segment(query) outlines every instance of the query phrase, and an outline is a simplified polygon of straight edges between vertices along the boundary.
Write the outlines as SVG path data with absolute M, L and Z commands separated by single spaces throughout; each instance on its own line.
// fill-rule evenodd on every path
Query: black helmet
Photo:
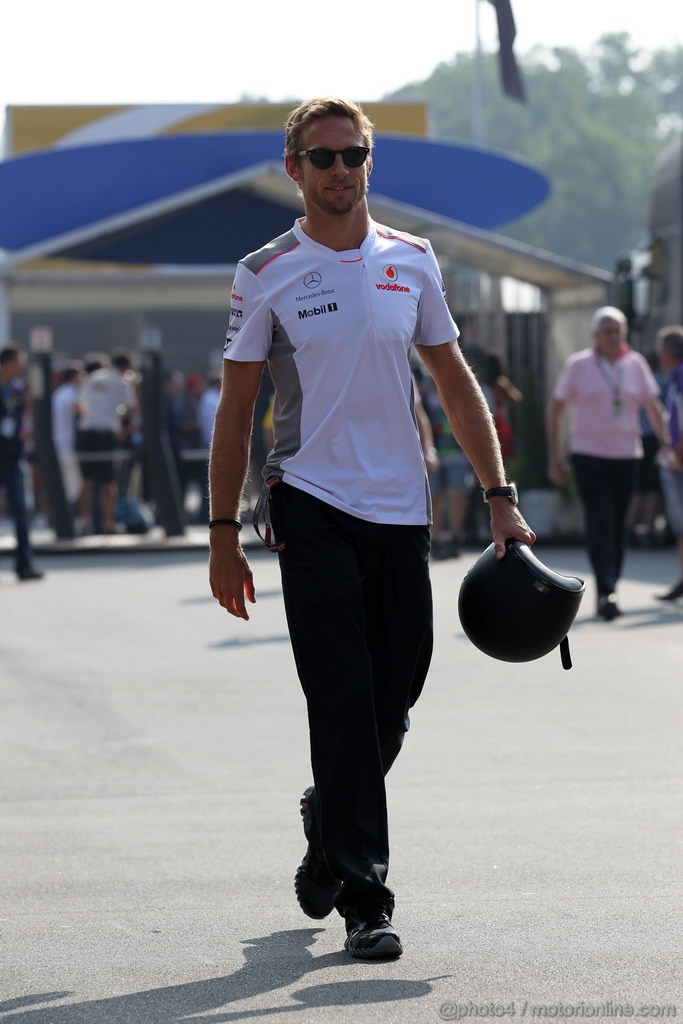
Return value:
M 503 661 L 522 662 L 538 659 L 560 645 L 563 667 L 571 668 L 567 635 L 576 615 L 585 590 L 585 583 L 581 578 L 564 576 L 548 568 L 535 556 L 527 545 L 518 540 L 507 540 L 505 559 L 496 559 L 494 544 L 489 546 L 467 573 L 460 588 L 458 610 L 464 632 L 474 645 L 489 656 Z

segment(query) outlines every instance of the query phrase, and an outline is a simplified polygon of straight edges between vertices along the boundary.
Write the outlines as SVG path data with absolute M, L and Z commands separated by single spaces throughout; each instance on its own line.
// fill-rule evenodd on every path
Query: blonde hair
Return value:
M 374 126 L 358 104 L 335 97 L 315 98 L 304 102 L 290 112 L 285 125 L 285 157 L 297 162 L 301 144 L 302 133 L 309 124 L 318 119 L 331 116 L 349 118 L 367 146 L 372 149 L 374 141 Z

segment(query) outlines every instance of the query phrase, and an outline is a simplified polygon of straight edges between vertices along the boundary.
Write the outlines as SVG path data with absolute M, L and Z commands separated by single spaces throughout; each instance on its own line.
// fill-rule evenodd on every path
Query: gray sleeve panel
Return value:
M 301 422 L 303 397 L 300 378 L 295 359 L 295 350 L 286 332 L 275 313 L 272 312 L 272 343 L 268 361 L 271 376 L 275 389 L 275 396 L 273 414 L 273 429 L 275 437 L 275 445 L 268 458 L 264 471 L 264 478 L 273 473 L 281 475 L 280 467 L 283 461 L 297 453 L 301 446 Z
M 291 229 L 270 242 L 255 252 L 249 254 L 239 262 L 256 276 L 274 259 L 293 249 L 297 248 L 300 244 L 293 230 Z
M 379 234 L 383 237 L 403 242 L 412 246 L 422 252 L 425 253 L 429 244 L 427 240 L 403 231 L 399 231 L 384 225 L 377 224 L 376 227 Z

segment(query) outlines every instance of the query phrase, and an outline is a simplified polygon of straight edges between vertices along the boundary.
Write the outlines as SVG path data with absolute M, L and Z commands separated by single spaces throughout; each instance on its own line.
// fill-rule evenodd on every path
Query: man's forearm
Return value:
M 481 388 L 457 345 L 444 344 L 435 347 L 419 346 L 418 350 L 437 385 L 440 401 L 456 438 L 466 454 L 485 489 L 506 483 L 505 471 L 498 437 L 494 421 Z
M 437 384 L 441 401 L 454 433 L 477 474 L 484 489 L 504 485 L 506 481 L 505 469 L 495 424 L 484 395 L 472 372 L 459 351 L 447 344 L 430 349 L 423 347 L 420 351 Z M 518 509 L 502 496 L 492 498 L 490 504 L 491 530 L 496 556 L 499 560 L 505 557 L 507 540 L 518 539 L 530 545 L 534 542 L 535 536 Z
M 251 430 L 251 417 L 242 415 L 225 400 L 223 394 L 217 410 L 211 447 L 209 467 L 210 499 L 210 518 L 215 519 L 229 519 L 239 522 L 242 493 L 248 467 Z M 234 528 L 234 523 L 227 523 L 210 530 L 209 579 L 213 595 L 230 614 L 248 620 L 247 601 L 253 604 L 256 600 L 252 573 L 239 538 L 239 530 Z
M 457 401 L 449 401 L 448 396 L 444 395 L 442 401 L 454 434 L 474 469 L 484 489 L 505 484 L 506 476 L 499 440 L 494 421 L 483 394 L 476 380 L 472 377 L 463 381 Z
M 255 400 L 259 389 L 263 363 L 240 363 L 226 360 L 224 365 L 222 389 L 215 417 L 209 461 L 210 518 L 229 518 L 238 519 L 248 469 Z
M 546 427 L 548 459 L 550 463 L 562 463 L 564 460 L 564 453 L 562 445 L 561 426 L 561 422 L 564 410 L 564 404 L 556 399 L 552 399 L 548 407 L 546 417 Z
M 252 425 L 250 420 L 247 424 L 232 410 L 226 407 L 226 403 L 221 403 L 217 409 L 209 460 L 209 478 L 210 512 L 211 518 L 227 517 L 238 519 L 249 465 L 249 457 Z

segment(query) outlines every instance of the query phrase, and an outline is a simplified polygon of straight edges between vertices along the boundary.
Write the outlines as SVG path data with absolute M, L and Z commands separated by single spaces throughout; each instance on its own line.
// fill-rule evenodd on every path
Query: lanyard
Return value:
M 595 354 L 601 372 L 604 378 L 612 390 L 613 400 L 613 411 L 615 415 L 620 415 L 623 410 L 623 402 L 621 394 L 621 387 L 623 375 L 623 362 L 618 365 L 613 373 L 609 370 L 604 360 Z
M 281 482 L 281 478 L 276 475 L 271 475 L 266 480 L 253 512 L 253 525 L 256 532 L 269 550 L 276 552 L 284 551 L 285 543 L 277 538 L 273 529 L 270 511 L 270 494 L 272 487 Z

